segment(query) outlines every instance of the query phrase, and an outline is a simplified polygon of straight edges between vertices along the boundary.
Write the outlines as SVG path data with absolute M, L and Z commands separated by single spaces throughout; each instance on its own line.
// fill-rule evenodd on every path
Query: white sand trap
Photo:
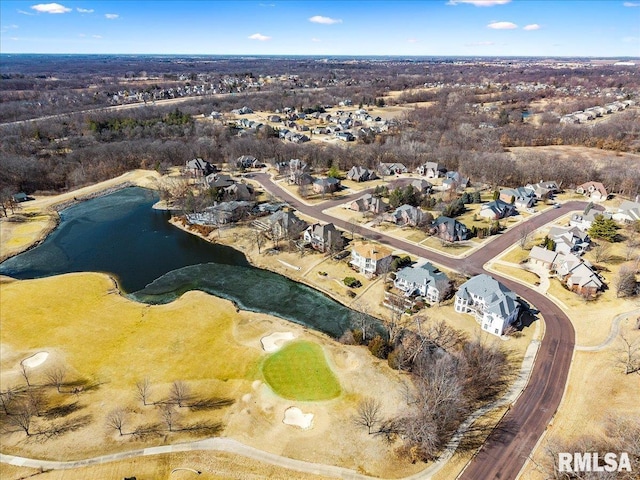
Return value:
M 40 365 L 46 361 L 49 355 L 49 352 L 39 352 L 35 354 L 23 360 L 22 360 L 21 364 L 29 368 L 34 368 Z
M 276 351 L 282 347 L 284 343 L 291 340 L 295 338 L 295 335 L 291 332 L 276 332 L 261 338 L 262 347 L 264 351 L 270 353 Z
M 312 428 L 312 424 L 314 416 L 314 414 L 310 413 L 304 414 L 299 408 L 295 407 L 289 407 L 285 412 L 283 422 L 285 424 L 295 426 L 305 430 Z

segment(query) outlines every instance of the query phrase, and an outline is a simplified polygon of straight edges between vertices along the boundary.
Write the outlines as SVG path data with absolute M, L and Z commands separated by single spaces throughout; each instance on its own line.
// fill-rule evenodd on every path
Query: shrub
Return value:
M 383 359 L 387 358 L 389 351 L 389 346 L 386 340 L 385 340 L 379 335 L 377 335 L 369 342 L 368 347 L 372 355 L 378 358 Z
M 356 293 L 352 290 L 347 290 L 347 296 L 351 297 L 349 298 L 354 298 L 356 297 Z
M 351 288 L 356 288 L 362 286 L 361 282 L 355 278 L 353 277 L 345 277 L 343 281 L 343 283 L 347 286 Z

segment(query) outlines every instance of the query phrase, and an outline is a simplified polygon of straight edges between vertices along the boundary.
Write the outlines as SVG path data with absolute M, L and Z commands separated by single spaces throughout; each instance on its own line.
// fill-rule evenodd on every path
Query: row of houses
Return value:
M 583 111 L 578 111 L 563 115 L 560 119 L 560 123 L 575 124 L 584 123 L 609 114 L 627 109 L 629 107 L 635 105 L 635 102 L 631 100 L 625 100 L 623 101 L 617 101 L 606 104 L 603 106 L 596 106 L 588 108 Z

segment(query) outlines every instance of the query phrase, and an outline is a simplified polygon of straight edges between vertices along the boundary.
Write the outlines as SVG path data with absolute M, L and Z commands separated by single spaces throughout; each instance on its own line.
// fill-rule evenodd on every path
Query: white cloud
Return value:
M 464 44 L 467 46 L 488 46 L 495 45 L 495 43 L 491 41 L 479 41 L 481 42 L 476 42 Z
M 542 27 L 538 24 L 530 24 L 525 26 L 524 25 L 523 29 L 529 31 L 538 30 Z
M 261 7 L 275 7 L 275 4 L 266 4 L 262 3 L 258 5 Z
M 265 41 L 267 41 L 271 39 L 273 37 L 266 36 L 259 33 L 255 33 L 255 34 L 249 36 L 248 38 L 252 40 Z
M 56 14 L 60 14 L 67 13 L 72 11 L 72 9 L 64 6 L 57 3 L 49 3 L 47 4 L 39 4 L 31 6 L 30 8 L 38 12 L 43 13 Z
M 311 41 L 315 43 L 318 43 L 322 41 L 318 38 L 312 38 Z
M 86 34 L 82 33 L 78 34 L 78 36 L 82 38 L 86 37 Z
M 623 42 L 628 43 L 636 43 L 640 42 L 640 37 L 628 36 L 622 39 Z
M 489 7 L 499 5 L 503 5 L 511 2 L 511 0 L 451 0 L 446 4 L 450 5 L 465 4 L 471 4 L 477 7 Z
M 76 10 L 80 13 L 85 14 L 93 13 L 95 11 L 92 9 L 77 8 Z
M 92 38 L 99 39 L 104 38 L 100 35 L 92 35 Z
M 413 44 L 418 42 L 418 40 L 414 38 L 411 38 L 407 40 L 407 42 Z
M 329 25 L 338 23 L 342 23 L 342 19 L 335 19 L 318 15 L 314 16 L 313 16 L 308 19 L 310 22 L 315 23 Z
M 33 13 L 22 10 L 19 10 L 19 8 L 17 11 L 19 14 L 31 16 L 36 15 Z
M 105 18 L 110 20 L 114 20 L 118 18 L 119 18 L 119 14 L 107 13 L 106 15 L 105 13 Z
M 505 29 L 516 29 L 517 25 L 511 22 L 499 21 L 501 22 L 493 22 L 487 25 L 488 28 L 500 30 Z
M 640 7 L 640 2 L 633 2 L 627 1 L 623 3 L 623 6 L 628 7 Z

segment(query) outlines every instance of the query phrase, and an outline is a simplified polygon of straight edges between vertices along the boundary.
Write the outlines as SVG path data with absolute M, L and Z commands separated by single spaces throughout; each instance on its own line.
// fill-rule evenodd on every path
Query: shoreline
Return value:
M 329 291 L 323 289 L 310 281 L 303 278 L 297 278 L 270 267 L 269 265 L 263 262 L 257 262 L 251 252 L 241 246 L 231 242 L 219 241 L 219 239 L 215 241 L 209 238 L 213 232 L 206 236 L 196 231 L 189 229 L 187 225 L 182 224 L 176 216 L 172 216 L 168 222 L 175 227 L 180 229 L 192 235 L 194 235 L 210 243 L 216 243 L 233 248 L 243 254 L 247 259 L 251 266 L 283 276 L 294 282 L 302 284 L 307 286 L 335 301 L 347 308 L 356 311 L 360 311 L 351 304 L 346 303 L 343 299 Z M 382 320 L 373 312 L 363 312 L 379 320 Z

